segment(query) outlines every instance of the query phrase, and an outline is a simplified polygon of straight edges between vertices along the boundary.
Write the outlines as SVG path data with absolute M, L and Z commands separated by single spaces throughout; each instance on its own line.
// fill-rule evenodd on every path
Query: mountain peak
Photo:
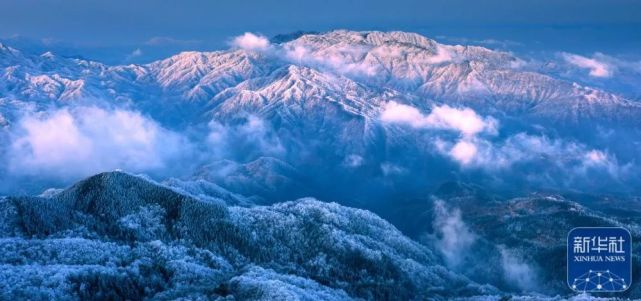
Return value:
M 6 95 L 18 95 L 21 101 L 42 101 L 75 99 L 89 96 L 94 98 L 136 100 L 148 104 L 159 98 L 178 106 L 185 100 L 194 101 L 194 116 L 211 111 L 212 107 L 230 112 L 242 112 L 248 105 L 265 107 L 251 110 L 257 112 L 274 109 L 286 111 L 288 106 L 273 106 L 276 102 L 326 99 L 334 103 L 351 104 L 349 110 L 362 113 L 361 108 L 374 108 L 391 96 L 406 99 L 425 99 L 413 103 L 426 110 L 433 104 L 432 100 L 458 106 L 466 106 L 482 112 L 501 112 L 507 115 L 525 115 L 573 123 L 588 118 L 606 118 L 610 120 L 632 120 L 630 111 L 641 111 L 639 106 L 613 94 L 600 90 L 580 88 L 546 74 L 518 68 L 520 60 L 510 53 L 475 46 L 445 45 L 418 34 L 396 31 L 389 32 L 338 30 L 319 34 L 300 31 L 278 39 L 283 42 L 264 51 L 248 51 L 241 49 L 207 52 L 184 52 L 149 64 L 107 67 L 97 63 L 60 58 L 49 52 L 37 57 L 22 57 L 19 52 L 3 45 L 0 65 L 17 66 L 18 72 L 7 73 L 3 79 L 13 91 L 4 91 Z M 30 80 L 39 76 L 55 79 L 48 84 L 35 83 Z M 246 101 L 237 101 L 240 93 Z
M 320 34 L 319 32 L 315 31 L 306 31 L 300 30 L 294 32 L 283 34 L 278 34 L 274 36 L 270 39 L 270 42 L 273 43 L 278 44 L 287 42 L 300 38 L 301 36 L 309 34 L 314 35 Z
M 297 39 L 292 39 L 293 41 L 306 42 L 318 42 L 323 41 L 328 44 L 333 43 L 345 43 L 355 45 L 364 45 L 377 46 L 389 44 L 402 44 L 431 49 L 435 47 L 438 43 L 426 37 L 416 33 L 412 33 L 397 31 L 386 32 L 376 31 L 360 31 L 337 30 L 318 34 L 300 34 Z

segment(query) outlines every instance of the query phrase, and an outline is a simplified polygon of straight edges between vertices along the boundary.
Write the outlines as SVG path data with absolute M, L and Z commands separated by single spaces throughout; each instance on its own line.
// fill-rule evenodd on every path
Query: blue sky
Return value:
M 417 32 L 444 42 L 468 44 L 481 44 L 520 52 L 550 50 L 588 54 L 601 51 L 613 55 L 634 56 L 641 52 L 641 1 L 633 0 L 523 0 L 517 1 L 479 0 L 473 1 L 451 0 L 425 1 L 406 0 L 386 1 L 375 0 L 365 1 L 344 0 L 340 1 L 272 1 L 163 1 L 141 0 L 136 1 L 52 0 L 0 0 L 0 36 L 6 43 L 38 50 L 51 47 L 66 55 L 78 55 L 115 63 L 148 61 L 182 50 L 208 50 L 224 48 L 229 38 L 247 31 L 258 32 L 268 36 L 300 30 L 321 31 L 336 29 L 373 30 L 401 30 Z

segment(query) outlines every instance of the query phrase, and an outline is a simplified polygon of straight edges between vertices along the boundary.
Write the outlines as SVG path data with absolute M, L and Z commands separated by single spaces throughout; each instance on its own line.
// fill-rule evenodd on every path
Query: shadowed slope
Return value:
M 266 206 L 247 207 L 229 207 L 222 201 L 201 200 L 178 192 L 144 178 L 120 172 L 109 172 L 88 178 L 49 198 L 35 197 L 8 198 L 0 200 L 1 229 L 0 248 L 6 256 L 1 260 L 0 291 L 3 297 L 57 296 L 61 298 L 136 299 L 147 297 L 166 299 L 201 296 L 220 297 L 230 295 L 248 299 L 295 296 L 305 299 L 346 299 L 354 297 L 369 299 L 412 298 L 464 296 L 498 292 L 491 287 L 482 287 L 440 266 L 438 257 L 425 247 L 405 237 L 396 228 L 370 212 L 307 199 Z M 37 284 L 46 277 L 52 279 L 49 285 Z

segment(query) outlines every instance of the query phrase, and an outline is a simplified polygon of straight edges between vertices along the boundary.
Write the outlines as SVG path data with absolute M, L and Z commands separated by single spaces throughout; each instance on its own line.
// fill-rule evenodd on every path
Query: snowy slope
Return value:
M 523 69 L 523 61 L 511 54 L 476 46 L 444 45 L 416 34 L 400 32 L 360 32 L 336 31 L 321 35 L 306 35 L 283 45 L 293 53 L 302 53 L 300 62 L 321 65 L 373 85 L 387 87 L 439 102 L 465 105 L 487 112 L 492 110 L 512 114 L 523 114 L 568 121 L 576 121 L 586 118 L 623 119 L 630 118 L 639 112 L 639 105 L 603 91 L 589 88 Z
M 27 55 L 5 45 L 0 47 L 0 96 L 23 101 L 52 101 L 60 103 L 89 98 L 123 102 L 163 104 L 172 109 L 166 102 L 201 102 L 193 108 L 203 114 L 211 110 L 223 114 L 245 111 L 264 113 L 271 109 L 281 115 L 293 114 L 291 101 L 306 102 L 304 109 L 311 110 L 315 103 L 324 107 L 326 101 L 339 104 L 349 114 L 369 115 L 383 101 L 397 98 L 415 102 L 427 109 L 434 102 L 464 105 L 482 110 L 576 122 L 585 119 L 630 120 L 639 113 L 639 105 L 612 94 L 526 70 L 522 66 L 522 61 L 511 54 L 475 46 L 445 45 L 416 34 L 400 32 L 366 32 L 334 31 L 325 34 L 305 35 L 263 51 L 236 49 L 213 52 L 185 52 L 163 60 L 144 65 L 109 66 L 97 62 L 60 57 L 48 52 L 39 56 Z
M 601 164 L 616 181 L 636 178 L 625 173 L 641 158 L 630 152 L 629 143 L 641 143 L 637 125 L 641 118 L 641 105 L 612 93 L 560 79 L 525 68 L 522 60 L 512 54 L 475 46 L 445 45 L 417 34 L 400 32 L 359 32 L 339 30 L 320 34 L 293 35 L 259 49 L 237 47 L 215 52 L 184 52 L 150 64 L 112 66 L 80 59 L 62 57 L 52 53 L 33 55 L 3 45 L 0 49 L 0 127 L 11 136 L 19 136 L 24 126 L 20 121 L 23 115 L 36 116 L 55 107 L 94 105 L 138 111 L 166 128 L 182 133 L 199 148 L 193 174 L 206 177 L 218 172 L 205 170 L 214 163 L 231 160 L 240 167 L 226 188 L 235 188 L 251 183 L 252 190 L 271 193 L 282 184 L 300 188 L 300 173 L 307 180 L 345 175 L 345 181 L 355 178 L 380 180 L 381 176 L 413 177 L 424 176 L 427 170 L 444 176 L 442 162 L 434 162 L 434 157 L 453 161 L 463 168 L 484 169 L 483 164 L 496 159 L 500 168 L 513 166 L 511 160 L 533 161 L 554 169 L 539 173 L 559 184 L 556 161 L 575 161 L 583 170 Z M 429 115 L 437 106 L 454 108 L 469 107 L 479 116 L 497 119 L 497 141 L 484 137 L 465 137 L 466 141 L 458 141 L 460 133 L 449 125 L 444 127 L 406 126 L 381 122 L 381 116 L 391 102 L 412 106 L 420 117 Z M 476 160 L 454 156 L 453 151 L 458 142 L 473 143 Z M 593 148 L 602 160 L 585 166 L 581 161 Z M 255 164 L 263 157 L 274 157 L 292 168 L 282 169 L 280 164 Z M 225 137 L 226 141 L 211 141 L 214 133 Z M 516 143 L 538 143 L 539 147 L 525 146 Z M 523 136 L 521 132 L 541 134 L 537 136 Z M 609 183 L 595 186 L 616 187 Z M 183 164 L 170 161 L 169 166 Z M 567 154 L 556 149 L 568 149 Z
M 27 197 L 0 199 L 0 249 L 4 255 L 0 262 L 0 293 L 3 298 L 45 298 L 82 299 L 87 297 L 138 298 L 164 299 L 231 296 L 242 299 L 299 298 L 310 301 L 316 298 L 343 300 L 354 298 L 379 299 L 420 297 L 439 299 L 448 296 L 467 296 L 498 292 L 490 286 L 482 287 L 440 266 L 438 257 L 425 247 L 403 236 L 397 229 L 370 212 L 317 201 L 313 199 L 303 199 L 267 207 L 228 207 L 223 202 L 197 199 L 142 178 L 118 172 L 95 175 L 80 182 L 66 190 L 47 198 Z

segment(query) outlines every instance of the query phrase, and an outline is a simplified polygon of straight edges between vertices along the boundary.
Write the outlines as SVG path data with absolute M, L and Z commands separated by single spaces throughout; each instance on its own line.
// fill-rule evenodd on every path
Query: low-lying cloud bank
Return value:
M 462 211 L 458 208 L 438 198 L 433 198 L 433 216 L 432 225 L 433 233 L 426 233 L 422 238 L 425 244 L 433 246 L 443 257 L 445 263 L 449 268 L 462 273 L 476 280 L 485 281 L 489 280 L 500 282 L 510 289 L 523 292 L 536 291 L 540 289 L 539 271 L 535 262 L 529 262 L 515 249 L 511 249 L 503 245 L 496 245 L 490 242 L 483 236 L 474 232 L 474 224 L 468 224 L 464 219 Z
M 529 162 L 540 161 L 559 168 L 570 167 L 576 172 L 585 172 L 591 169 L 600 169 L 617 178 L 623 173 L 629 170 L 630 166 L 620 164 L 615 156 L 605 151 L 594 149 L 577 142 L 570 142 L 559 139 L 552 139 L 545 136 L 530 135 L 525 133 L 518 133 L 507 137 L 503 140 L 495 141 L 477 138 L 466 141 L 460 141 L 454 142 L 439 138 L 435 139 L 436 149 L 442 154 L 449 157 L 466 168 L 477 168 L 492 171 L 508 169 L 516 164 Z
M 537 170 L 566 172 L 563 180 L 570 182 L 577 178 L 586 177 L 590 174 L 597 173 L 604 174 L 616 180 L 625 178 L 633 168 L 633 163 L 620 163 L 615 155 L 605 150 L 596 149 L 579 142 L 547 137 L 543 134 L 534 135 L 523 132 L 509 133 L 505 135 L 499 135 L 499 122 L 490 116 L 482 116 L 469 108 L 453 108 L 446 105 L 436 106 L 427 114 L 412 106 L 391 102 L 385 106 L 380 115 L 380 120 L 385 124 L 408 126 L 414 129 L 428 131 L 427 139 L 432 147 L 431 151 L 448 158 L 459 165 L 464 170 L 480 170 L 489 173 L 508 171 L 517 167 L 530 165 L 529 172 Z M 443 130 L 458 134 L 453 136 L 442 132 Z
M 539 286 L 538 272 L 536 270 L 532 265 L 518 257 L 514 252 L 502 246 L 498 246 L 501 257 L 501 264 L 506 282 L 513 284 L 522 291 L 528 292 L 529 291 L 535 291 Z
M 280 139 L 279 135 L 269 123 L 255 115 L 248 115 L 231 124 L 224 124 L 213 120 L 202 129 L 176 131 L 166 128 L 151 117 L 134 110 L 111 107 L 95 104 L 67 106 L 40 111 L 27 111 L 13 121 L 10 127 L 0 128 L 0 179 L 7 182 L 0 186 L 0 194 L 31 188 L 11 187 L 15 181 L 28 180 L 37 189 L 44 189 L 43 185 L 65 185 L 78 179 L 102 172 L 120 169 L 130 172 L 150 174 L 160 178 L 171 177 L 192 176 L 204 165 L 225 160 L 243 163 L 262 157 L 287 157 L 287 147 Z
M 461 263 L 466 253 L 470 252 L 470 249 L 477 239 L 477 235 L 473 233 L 462 219 L 460 210 L 456 208 L 452 209 L 448 208 L 444 202 L 437 199 L 434 203 L 434 215 L 433 226 L 435 230 L 436 240 L 435 244 L 437 248 L 445 258 L 446 262 L 450 267 L 457 268 Z
M 638 75 L 641 71 L 641 61 L 637 61 L 610 55 L 599 52 L 586 56 L 566 52 L 562 52 L 557 54 L 563 62 L 569 65 L 567 71 L 571 72 L 574 69 L 578 69 L 583 71 L 587 71 L 587 75 L 593 78 L 602 80 L 607 79 L 612 79 L 617 77 L 621 78 L 638 77 Z
M 225 125 L 213 119 L 208 125 L 209 131 L 205 140 L 208 156 L 211 159 L 235 159 L 243 161 L 262 156 L 277 157 L 286 155 L 286 146 L 280 141 L 279 137 L 269 123 L 259 117 L 252 115 L 248 115 L 243 121 L 232 125 Z
M 151 172 L 169 168 L 171 162 L 189 154 L 190 148 L 186 139 L 179 134 L 166 129 L 153 120 L 142 115 L 138 112 L 121 109 L 107 109 L 94 106 L 55 109 L 44 112 L 30 113 L 19 119 L 9 135 L 10 140 L 7 151 L 9 173 L 17 175 L 29 175 L 41 177 L 55 177 L 72 178 L 89 175 L 106 170 L 121 169 L 137 172 Z

